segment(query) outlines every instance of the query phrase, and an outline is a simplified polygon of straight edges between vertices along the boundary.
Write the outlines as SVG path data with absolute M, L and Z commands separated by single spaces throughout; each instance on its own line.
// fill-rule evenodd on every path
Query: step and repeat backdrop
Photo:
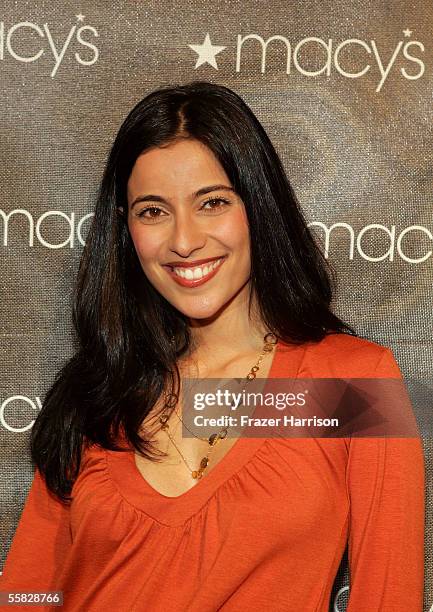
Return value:
M 391 348 L 416 398 L 415 407 L 422 431 L 426 462 L 427 497 L 425 611 L 433 609 L 433 465 L 432 420 L 433 307 L 433 137 L 432 133 L 433 5 L 424 1 L 334 0 L 270 1 L 190 0 L 180 3 L 155 1 L 61 1 L 4 2 L 0 10 L 1 145 L 0 150 L 1 371 L 0 384 L 0 571 L 4 562 L 34 474 L 27 445 L 32 424 L 57 370 L 72 354 L 71 317 L 71 291 L 108 150 L 124 117 L 138 100 L 157 87 L 202 79 L 229 86 L 242 96 L 262 122 L 279 153 L 308 220 L 338 278 L 335 310 L 363 336 Z M 335 583 L 330 610 L 345 611 L 349 592 L 348 566 L 344 557 Z

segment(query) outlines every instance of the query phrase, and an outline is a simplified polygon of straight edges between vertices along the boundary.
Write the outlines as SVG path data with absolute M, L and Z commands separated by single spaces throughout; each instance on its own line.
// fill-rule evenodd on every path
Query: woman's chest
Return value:
M 179 496 L 165 496 L 152 487 L 143 477 L 133 459 L 108 451 L 107 469 L 83 474 L 72 505 L 73 529 L 75 533 L 87 531 L 102 544 L 109 534 L 109 540 L 120 542 L 133 532 L 138 539 L 145 538 L 149 530 L 171 539 L 175 527 L 178 535 L 194 542 L 197 537 L 209 537 L 216 542 L 242 534 L 247 538 L 260 538 L 271 547 L 283 542 L 289 544 L 306 537 L 322 539 L 332 537 L 332 533 L 340 534 L 348 516 L 349 506 L 345 479 L 347 453 L 341 440 L 262 440 L 253 454 L 241 456 L 241 449 L 235 447 L 218 466 L 192 488 Z M 230 456 L 236 465 L 230 470 Z

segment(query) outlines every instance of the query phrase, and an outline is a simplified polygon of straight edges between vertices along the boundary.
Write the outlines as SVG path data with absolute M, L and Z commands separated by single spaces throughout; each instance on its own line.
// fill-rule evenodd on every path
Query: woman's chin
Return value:
M 173 304 L 173 306 L 179 310 L 183 315 L 192 321 L 196 320 L 199 321 L 211 320 L 219 315 L 223 309 L 225 304 L 218 301 L 210 303 L 207 301 L 205 303 L 190 305 L 183 303 L 182 305 L 178 304 Z

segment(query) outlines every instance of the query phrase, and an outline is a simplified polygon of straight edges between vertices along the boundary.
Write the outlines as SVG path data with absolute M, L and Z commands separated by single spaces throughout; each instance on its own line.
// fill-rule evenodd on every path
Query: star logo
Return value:
M 408 29 L 406 29 L 404 30 L 403 31 L 405 37 L 410 37 L 412 33 L 412 31 Z
M 77 20 L 82 22 L 83 21 L 85 16 L 80 13 L 81 14 L 76 15 Z
M 196 69 L 203 64 L 208 63 L 217 70 L 218 70 L 216 59 L 216 55 L 226 48 L 225 46 L 212 45 L 210 38 L 209 33 L 207 33 L 203 43 L 200 45 L 188 45 L 192 50 L 198 54 L 197 62 L 194 68 Z

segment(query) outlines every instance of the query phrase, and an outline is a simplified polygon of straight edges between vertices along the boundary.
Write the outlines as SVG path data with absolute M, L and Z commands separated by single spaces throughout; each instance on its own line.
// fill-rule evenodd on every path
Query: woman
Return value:
M 347 543 L 351 578 L 348 612 L 422 610 L 423 585 L 424 469 L 420 438 L 236 438 L 220 427 L 206 440 L 198 436 L 182 437 L 182 380 L 186 378 L 265 378 L 316 377 L 401 378 L 400 371 L 389 349 L 360 338 L 330 310 L 331 288 L 326 263 L 308 230 L 281 163 L 262 126 L 245 103 L 230 89 L 204 81 L 157 90 L 139 102 L 124 121 L 110 152 L 79 271 L 73 315 L 78 344 L 76 353 L 59 374 L 32 429 L 31 448 L 37 471 L 6 562 L 1 590 L 63 591 L 64 610 L 186 611 L 199 612 L 254 610 L 291 611 L 328 610 L 332 585 Z

